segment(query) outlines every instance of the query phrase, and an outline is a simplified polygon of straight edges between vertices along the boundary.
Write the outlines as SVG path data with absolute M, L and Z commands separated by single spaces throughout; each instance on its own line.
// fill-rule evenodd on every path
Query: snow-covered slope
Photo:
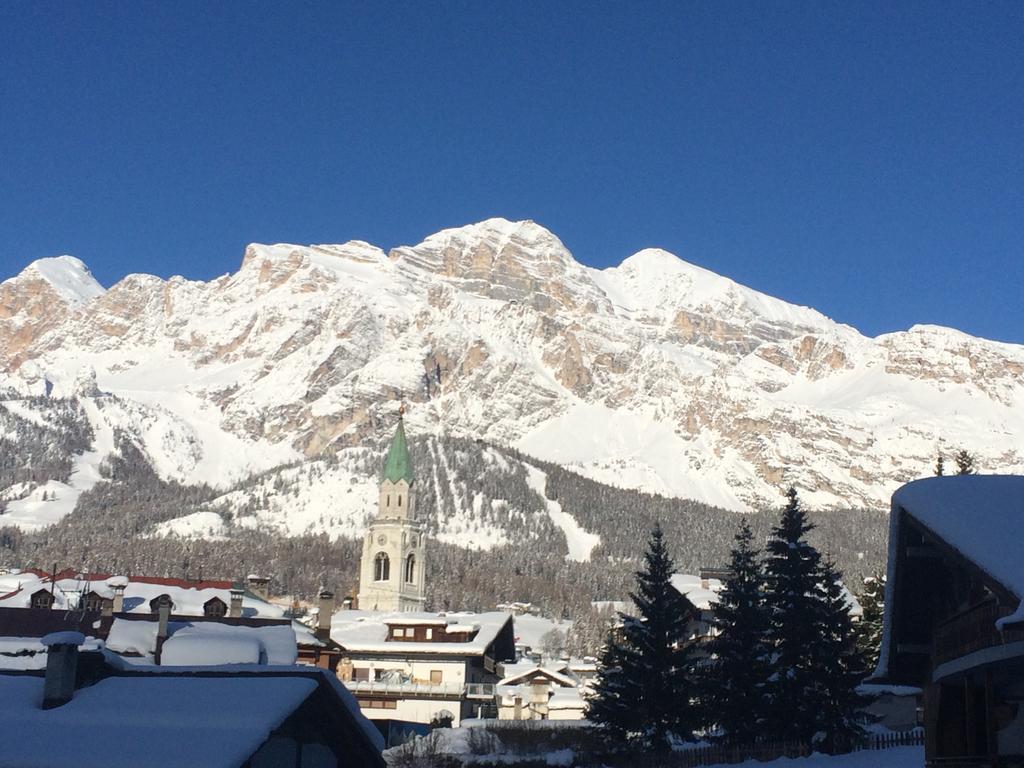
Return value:
M 963 447 L 975 453 L 984 471 L 1024 471 L 1024 347 L 977 339 L 950 329 L 925 325 L 871 339 L 808 308 L 792 306 L 655 249 L 640 251 L 613 268 L 598 271 L 579 264 L 554 234 L 534 223 L 494 219 L 432 235 L 419 244 L 386 252 L 362 241 L 336 245 L 250 245 L 238 272 L 207 282 L 131 274 L 104 292 L 70 256 L 37 262 L 0 287 L 0 386 L 24 394 L 118 396 L 104 419 L 131 434 L 163 477 L 226 487 L 250 474 L 382 438 L 389 432 L 399 396 L 406 398 L 410 433 L 455 434 L 512 446 L 603 481 L 740 509 L 780 502 L 780 488 L 794 483 L 812 507 L 883 506 L 898 484 L 929 473 L 937 451 Z M 307 516 L 349 514 L 343 498 L 311 487 Z M 305 528 L 310 518 L 296 519 L 289 527 Z

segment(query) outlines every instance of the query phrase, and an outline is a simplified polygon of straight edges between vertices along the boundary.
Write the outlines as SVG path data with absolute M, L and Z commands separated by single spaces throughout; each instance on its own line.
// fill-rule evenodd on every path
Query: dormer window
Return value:
M 204 616 L 217 618 L 226 616 L 227 612 L 227 605 L 219 597 L 213 597 L 203 605 Z
M 54 602 L 54 598 L 52 594 L 45 590 L 40 590 L 32 595 L 30 604 L 32 608 L 46 609 L 50 609 Z
M 99 612 L 102 608 L 102 599 L 96 592 L 90 592 L 82 599 L 82 606 L 86 612 Z

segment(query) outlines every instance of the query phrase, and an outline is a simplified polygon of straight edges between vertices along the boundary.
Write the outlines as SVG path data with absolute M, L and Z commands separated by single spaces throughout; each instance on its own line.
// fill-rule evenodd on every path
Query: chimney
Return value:
M 162 654 L 162 647 L 168 636 L 168 625 L 171 607 L 169 602 L 163 600 L 158 607 L 158 627 L 154 659 L 155 665 L 160 665 Z
M 248 574 L 247 581 L 249 591 L 256 596 L 265 601 L 269 600 L 269 578 L 254 574 Z
M 230 602 L 228 616 L 232 618 L 238 618 L 242 616 L 243 590 L 240 586 L 235 586 L 230 591 Z
M 107 598 L 101 598 L 101 617 L 108 617 L 112 616 L 114 603 L 113 599 Z M 123 596 L 122 598 L 122 604 L 123 602 Z
M 331 620 L 334 610 L 334 593 L 326 589 L 321 589 L 319 594 L 318 615 L 318 624 L 315 633 L 316 638 L 320 640 L 327 640 L 330 636 Z
M 352 596 L 347 596 L 343 598 L 341 606 L 343 610 L 353 610 L 354 600 Z
M 106 583 L 113 595 L 111 610 L 113 614 L 123 613 L 124 609 L 124 593 L 128 583 L 128 578 L 124 576 L 115 576 L 108 579 Z
M 40 642 L 47 647 L 47 662 L 45 674 L 42 708 L 47 709 L 58 707 L 71 700 L 74 694 L 77 670 L 78 648 L 86 640 L 81 632 L 61 631 L 44 636 Z

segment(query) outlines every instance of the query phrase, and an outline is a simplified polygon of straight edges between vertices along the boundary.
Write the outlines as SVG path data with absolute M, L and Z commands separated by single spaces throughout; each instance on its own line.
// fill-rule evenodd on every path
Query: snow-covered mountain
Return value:
M 1024 349 L 929 325 L 871 339 L 814 311 L 775 299 L 655 249 L 640 251 L 613 268 L 596 271 L 577 262 L 554 234 L 534 223 L 494 219 L 432 235 L 418 245 L 385 251 L 362 241 L 335 245 L 250 245 L 237 272 L 209 282 L 131 274 L 105 291 L 74 257 L 43 258 L 0 286 L 0 388 L 24 395 L 81 396 L 96 442 L 78 464 L 88 474 L 116 428 L 130 433 L 163 478 L 228 486 L 258 472 L 381 439 L 391 430 L 399 396 L 405 396 L 410 434 L 453 434 L 510 446 L 607 483 L 698 500 L 737 510 L 779 503 L 782 486 L 795 484 L 813 507 L 882 507 L 899 483 L 930 473 L 938 450 L 969 449 L 984 471 L 1024 471 Z

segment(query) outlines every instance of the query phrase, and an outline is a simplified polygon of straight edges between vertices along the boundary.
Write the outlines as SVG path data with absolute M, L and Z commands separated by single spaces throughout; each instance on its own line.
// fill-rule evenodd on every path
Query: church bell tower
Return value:
M 399 414 L 398 424 L 385 461 L 380 483 L 377 514 L 371 522 L 364 540 L 361 561 L 358 603 L 360 609 L 393 612 L 422 611 L 425 599 L 424 523 L 416 518 L 414 476 L 405 433 L 402 407 Z

